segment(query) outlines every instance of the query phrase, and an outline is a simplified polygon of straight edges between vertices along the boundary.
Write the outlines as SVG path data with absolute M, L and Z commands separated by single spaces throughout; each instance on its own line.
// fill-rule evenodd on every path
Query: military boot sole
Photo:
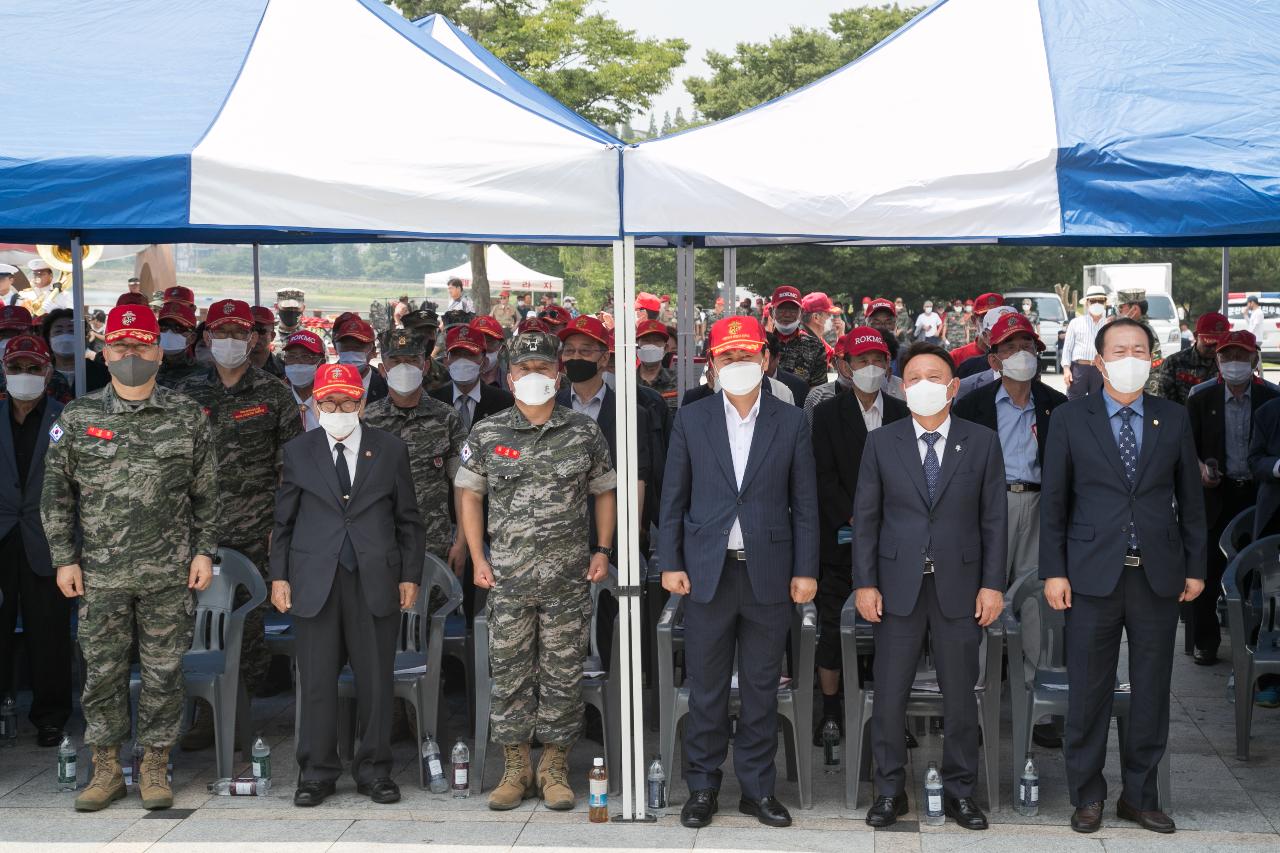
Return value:
M 553 800 L 547 799 L 543 793 L 539 792 L 538 796 L 541 798 L 545 807 L 551 810 L 560 811 L 568 811 L 574 809 L 576 802 L 576 797 L 572 796 L 565 800 Z
M 76 811 L 95 812 L 103 809 L 115 801 L 125 798 L 127 794 L 127 789 L 122 783 L 119 787 L 111 791 L 109 795 L 104 799 L 97 799 L 87 800 L 82 797 L 77 797 L 74 805 Z
M 488 809 L 496 811 L 504 811 L 514 809 L 518 807 L 526 800 L 531 799 L 537 796 L 536 792 L 530 788 L 526 788 L 518 800 L 510 800 L 504 799 L 496 800 L 491 796 L 488 802 Z
M 171 794 L 165 797 L 149 799 L 143 799 L 142 804 L 143 808 L 149 810 L 159 810 L 171 808 L 173 804 L 173 798 Z

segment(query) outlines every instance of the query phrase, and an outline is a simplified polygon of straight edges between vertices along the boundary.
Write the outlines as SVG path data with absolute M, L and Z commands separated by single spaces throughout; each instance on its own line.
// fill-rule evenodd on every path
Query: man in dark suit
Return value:
M 1243 510 L 1255 506 L 1259 488 L 1250 467 L 1249 450 L 1253 423 L 1259 408 L 1280 394 L 1256 379 L 1255 372 L 1260 363 L 1260 353 L 1255 336 L 1246 330 L 1224 334 L 1216 347 L 1215 357 L 1219 371 L 1215 386 L 1186 400 L 1186 404 L 1199 461 L 1208 529 L 1207 552 L 1206 592 L 1183 607 L 1187 630 L 1194 638 L 1194 662 L 1206 666 L 1217 663 L 1221 632 L 1217 611 L 1218 593 L 1227 560 L 1217 545 L 1227 525 Z
M 42 338 L 26 333 L 9 340 L 3 359 L 8 394 L 0 396 L 0 591 L 4 596 L 0 611 L 0 690 L 7 690 L 13 681 L 15 622 L 20 611 L 23 618 L 23 639 L 33 696 L 29 718 L 37 730 L 37 744 L 43 747 L 57 746 L 72 709 L 71 605 L 59 591 L 40 515 L 40 502 L 50 430 L 64 407 L 46 394 L 52 371 L 50 351 Z
M 691 827 L 707 826 L 718 808 L 718 793 L 729 740 L 728 700 L 735 659 L 743 662 L 738 673 L 741 706 L 734 743 L 734 767 L 743 792 L 738 809 L 770 826 L 790 826 L 790 814 L 774 794 L 778 687 L 793 602 L 806 604 L 816 594 L 818 511 L 809 428 L 802 410 L 761 392 L 765 338 L 757 320 L 731 316 L 713 324 L 710 350 L 723 392 L 678 410 L 664 480 L 659 542 L 664 590 L 689 596 L 685 611 L 686 682 L 690 693 L 684 743 L 690 796 L 681 813 L 681 824 Z
M 446 365 L 451 379 L 449 383 L 430 392 L 431 396 L 449 405 L 459 412 L 466 433 L 477 422 L 491 415 L 509 408 L 515 403 L 512 393 L 480 381 L 480 374 L 485 358 L 485 341 L 483 335 L 467 325 L 458 325 L 448 330 L 446 337 Z
M 1122 759 L 1122 787 L 1116 814 L 1157 832 L 1174 832 L 1174 822 L 1158 808 L 1156 770 L 1166 747 L 1169 722 L 1169 690 L 1179 603 L 1195 599 L 1203 591 L 1206 568 L 1206 523 L 1200 473 L 1189 416 L 1183 406 L 1142 393 L 1150 372 L 1154 336 L 1149 327 L 1129 318 L 1117 318 L 1097 332 L 1095 365 L 1104 378 L 1104 392 L 1068 402 L 1056 411 L 1045 454 L 1039 571 L 1050 607 L 1066 611 L 1065 651 L 1070 691 L 1065 733 L 1067 780 L 1074 811 L 1070 826 L 1079 833 L 1099 830 L 1107 788 L 1103 773 L 1122 633 L 1128 637 L 1132 696 Z
M 838 544 L 839 529 L 850 524 L 863 448 L 870 431 L 910 416 L 906 404 L 881 392 L 889 364 L 889 348 L 878 331 L 867 326 L 855 328 L 836 344 L 836 359 L 845 362 L 853 380 L 852 393 L 839 392 L 813 409 L 812 439 L 819 503 L 819 549 L 820 569 L 817 602 L 821 626 L 817 656 L 818 675 L 823 696 L 823 726 L 829 719 L 844 727 L 839 694 L 842 663 L 839 631 L 840 613 L 852 590 L 852 546 Z M 821 725 L 814 736 L 821 738 Z
M 399 801 L 399 790 L 392 778 L 391 729 L 393 665 L 401 611 L 414 605 L 423 568 L 423 529 L 416 502 L 406 445 L 395 435 L 361 424 L 364 389 L 355 366 L 339 364 L 318 366 L 313 390 L 321 426 L 285 444 L 281 483 L 278 489 L 270 558 L 271 598 L 278 611 L 294 613 L 301 704 L 296 752 L 300 775 L 294 801 L 297 806 L 316 806 L 334 792 L 341 765 L 337 752 L 337 677 L 348 661 L 355 676 L 358 719 L 363 722 L 351 770 L 359 792 L 382 804 Z
M 853 577 L 858 613 L 875 626 L 874 697 L 871 742 L 876 768 L 876 798 L 865 819 L 869 826 L 888 827 L 909 809 L 905 787 L 906 746 L 902 737 L 907 702 L 927 633 L 944 701 L 944 749 L 941 769 L 946 814 L 966 829 L 987 829 L 987 819 L 972 797 L 979 757 L 978 720 L 973 690 L 978 678 L 981 631 L 997 617 L 1002 609 L 1007 547 L 1007 512 L 1004 469 L 997 435 L 988 429 L 951 416 L 950 407 L 958 385 L 947 351 L 933 344 L 916 343 L 903 354 L 903 383 L 912 416 L 871 433 L 863 451 L 853 512 Z

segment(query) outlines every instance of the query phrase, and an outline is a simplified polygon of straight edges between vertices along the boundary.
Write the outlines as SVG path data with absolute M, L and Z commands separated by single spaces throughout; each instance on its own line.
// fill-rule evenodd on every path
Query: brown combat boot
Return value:
M 143 807 L 149 810 L 166 809 L 171 807 L 173 803 L 172 789 L 166 775 L 170 749 L 166 747 L 157 747 L 147 746 L 142 759 L 138 783 Z
M 536 792 L 533 769 L 530 762 L 530 744 L 504 745 L 504 771 L 500 783 L 491 793 L 488 800 L 488 807 L 493 810 L 509 810 L 518 807 L 523 800 L 535 796 Z
M 567 758 L 568 752 L 566 747 L 553 744 L 546 744 L 543 749 L 537 772 L 537 780 L 545 806 L 553 810 L 572 810 L 575 804 L 575 796 L 568 782 Z
M 99 811 L 114 801 L 125 797 L 127 792 L 119 759 L 119 745 L 114 746 L 94 746 L 93 751 L 94 773 L 88 785 L 76 798 L 74 806 L 77 811 Z

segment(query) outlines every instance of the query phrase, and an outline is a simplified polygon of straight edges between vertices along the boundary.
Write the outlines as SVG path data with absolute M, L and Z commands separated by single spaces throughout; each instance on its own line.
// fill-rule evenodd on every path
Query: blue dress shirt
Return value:
M 1115 441 L 1118 449 L 1120 441 L 1120 431 L 1125 420 L 1118 414 L 1124 405 L 1114 400 L 1104 389 L 1102 395 Z M 1144 396 L 1140 395 L 1136 400 L 1128 405 L 1137 415 L 1130 418 L 1130 425 L 1135 435 L 1136 449 L 1140 454 L 1143 437 L 1143 406 Z
M 1036 436 L 1033 430 L 1035 423 L 1035 402 L 1032 396 L 1024 408 L 1018 408 L 1002 384 L 995 396 L 997 419 L 997 430 L 1005 466 L 1006 479 L 1007 483 L 1041 483 L 1040 466 L 1037 461 L 1038 447 Z

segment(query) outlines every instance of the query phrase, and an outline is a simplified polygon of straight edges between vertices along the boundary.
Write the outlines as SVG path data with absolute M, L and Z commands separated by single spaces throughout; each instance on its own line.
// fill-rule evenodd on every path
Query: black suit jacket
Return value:
M 838 530 L 850 523 L 862 454 L 868 435 L 859 402 L 853 392 L 839 393 L 813 409 L 812 439 L 816 468 L 820 529 L 819 552 L 822 563 L 849 567 L 852 559 L 851 545 L 837 545 Z M 909 417 L 909 411 L 905 403 L 882 392 L 883 408 L 882 426 Z
M 996 406 L 996 397 L 1002 382 L 996 381 L 971 392 L 953 406 L 952 415 L 977 423 L 998 433 L 998 420 Z M 1032 400 L 1035 407 L 1035 421 L 1037 445 L 1037 462 L 1043 467 L 1045 450 L 1053 410 L 1068 400 L 1064 394 L 1037 379 L 1032 382 Z
M 357 556 L 359 576 L 371 613 L 384 617 L 399 610 L 399 583 L 421 583 L 424 558 L 424 533 L 411 477 L 408 450 L 401 438 L 363 423 L 351 496 L 344 507 L 333 457 L 324 429 L 310 430 L 284 445 L 282 477 L 276 496 L 275 523 L 271 540 L 270 579 L 291 583 L 292 612 L 299 617 L 313 617 L 320 611 L 331 592 L 344 537 L 349 535 Z
M 997 435 L 987 428 L 952 416 L 934 501 L 931 507 L 913 418 L 902 419 L 870 433 L 863 451 L 854 503 L 853 587 L 877 587 L 882 594 L 884 610 L 897 616 L 911 615 L 922 589 L 924 561 L 931 545 L 935 570 L 934 583 L 940 609 L 950 618 L 972 617 L 979 588 L 1004 591 L 1006 583 L 1007 503 L 1003 461 Z
M 1220 378 L 1216 384 L 1202 392 L 1188 398 L 1186 405 L 1198 458 L 1202 462 L 1208 459 L 1217 460 L 1219 468 L 1225 477 L 1226 461 L 1226 446 L 1225 387 Z M 1204 499 L 1207 525 L 1211 530 L 1220 522 L 1224 524 L 1231 519 L 1220 519 L 1222 509 L 1221 490 L 1217 488 L 1204 488 Z M 1250 386 L 1251 436 L 1261 406 L 1280 395 L 1274 390 L 1259 382 L 1255 382 Z M 1206 547 L 1216 547 L 1216 543 L 1208 543 Z
M 55 574 L 40 514 L 40 502 L 45 469 L 44 461 L 49 441 L 49 431 L 63 408 L 62 404 L 47 396 L 44 401 L 44 411 L 24 489 L 20 487 L 19 475 L 15 465 L 15 450 L 10 421 L 10 399 L 0 396 L 0 540 L 4 539 L 15 526 L 20 528 L 23 545 L 28 565 L 35 574 L 47 577 Z
M 1105 391 L 1062 404 L 1054 413 L 1042 471 L 1040 551 L 1040 578 L 1067 577 L 1074 591 L 1091 596 L 1108 596 L 1114 591 L 1123 571 L 1131 516 L 1136 523 L 1144 570 L 1153 591 L 1161 597 L 1177 597 L 1188 577 L 1203 579 L 1206 573 L 1206 529 L 1203 493 L 1190 421 L 1184 406 L 1147 394 L 1143 394 L 1143 434 L 1139 454 L 1135 487 L 1130 490 L 1103 399 Z
M 366 405 L 376 402 L 388 396 L 388 385 L 384 376 L 379 371 L 370 367 L 371 377 L 368 389 L 366 393 Z
M 1280 401 L 1272 400 L 1254 411 L 1252 422 L 1249 462 L 1254 481 L 1258 484 L 1258 493 L 1255 507 L 1254 538 L 1260 538 L 1280 508 L 1280 479 L 1275 476 L 1276 465 L 1280 458 Z M 1190 397 L 1188 403 L 1206 394 L 1195 394 Z M 1255 384 L 1254 393 L 1258 390 Z
M 482 382 L 478 386 L 480 390 L 480 399 L 475 408 L 472 421 L 472 426 L 484 418 L 507 409 L 514 405 L 514 396 L 509 392 Z M 450 382 L 445 385 L 429 392 L 430 396 L 445 403 L 451 407 L 454 407 L 454 383 Z

